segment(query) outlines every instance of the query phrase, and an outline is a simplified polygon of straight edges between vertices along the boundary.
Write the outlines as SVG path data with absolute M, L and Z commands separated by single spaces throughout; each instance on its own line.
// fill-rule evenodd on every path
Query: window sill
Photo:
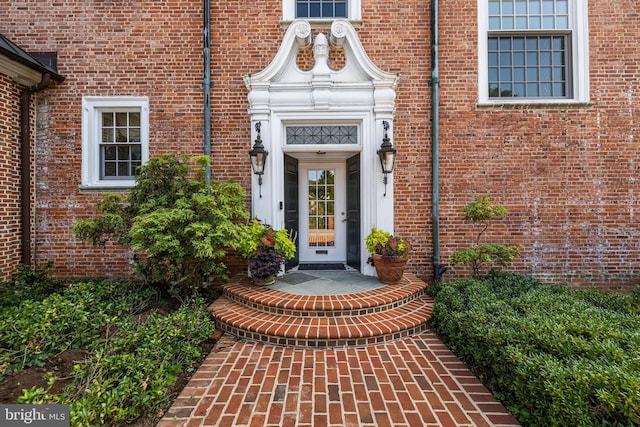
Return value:
M 593 106 L 593 102 L 587 101 L 559 100 L 560 101 L 544 100 L 539 101 L 531 100 L 524 100 L 520 101 L 488 101 L 475 103 L 478 110 L 507 110 L 530 109 L 578 109 L 589 108 Z
M 129 184 L 107 185 L 103 184 L 81 185 L 79 189 L 81 193 L 95 193 L 118 192 L 124 192 L 128 191 L 136 185 L 133 183 Z
M 360 28 L 363 24 L 363 20 L 353 20 L 346 18 L 329 18 L 325 19 L 313 18 L 299 18 L 305 20 L 309 23 L 312 28 L 317 29 L 330 29 L 334 21 L 339 20 L 344 20 L 348 21 L 356 28 Z M 281 20 L 280 23 L 281 29 L 286 29 L 295 21 L 287 20 Z

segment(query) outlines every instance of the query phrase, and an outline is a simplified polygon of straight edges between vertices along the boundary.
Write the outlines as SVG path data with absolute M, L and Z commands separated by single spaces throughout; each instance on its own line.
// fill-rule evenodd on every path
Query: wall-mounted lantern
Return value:
M 253 148 L 249 152 L 249 154 L 253 171 L 254 174 L 258 175 L 259 179 L 258 183 L 260 188 L 260 198 L 262 197 L 261 193 L 262 177 L 265 168 L 266 160 L 268 153 L 264 148 L 261 138 L 261 123 L 257 122 L 255 125 L 255 129 L 257 134 Z
M 384 196 L 386 197 L 387 175 L 393 172 L 394 168 L 395 161 L 396 155 L 396 149 L 392 145 L 388 136 L 389 123 L 387 121 L 383 121 L 384 133 L 383 141 L 379 150 L 377 151 L 384 176 L 383 181 L 385 188 Z

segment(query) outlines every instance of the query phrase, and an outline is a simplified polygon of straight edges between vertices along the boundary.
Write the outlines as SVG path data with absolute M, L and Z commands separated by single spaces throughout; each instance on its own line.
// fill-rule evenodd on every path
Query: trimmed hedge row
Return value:
M 640 290 L 631 295 L 607 294 L 595 291 L 578 291 L 558 286 L 543 285 L 531 277 L 501 273 L 493 273 L 483 280 L 471 280 L 436 285 L 433 290 L 435 297 L 432 325 L 454 353 L 461 357 L 478 376 L 525 426 L 583 426 L 602 425 L 631 426 L 640 424 Z

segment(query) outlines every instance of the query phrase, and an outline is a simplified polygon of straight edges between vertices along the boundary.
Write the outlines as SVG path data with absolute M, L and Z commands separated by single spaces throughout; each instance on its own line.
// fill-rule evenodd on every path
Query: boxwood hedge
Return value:
M 433 291 L 435 298 L 432 325 L 447 344 L 479 377 L 525 426 L 634 426 L 640 423 L 640 289 L 631 294 L 611 294 L 594 291 L 578 291 L 555 285 L 544 285 L 530 277 L 504 273 L 493 273 L 483 279 L 436 285 Z

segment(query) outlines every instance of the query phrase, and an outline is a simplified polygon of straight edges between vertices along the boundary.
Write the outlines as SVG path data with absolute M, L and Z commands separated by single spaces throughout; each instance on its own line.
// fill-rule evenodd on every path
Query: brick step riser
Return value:
M 426 284 L 413 275 L 407 275 L 399 285 L 386 287 L 356 294 L 315 296 L 296 295 L 253 286 L 246 278 L 240 278 L 237 282 L 224 287 L 224 294 L 209 307 L 214 313 L 217 328 L 241 339 L 275 345 L 302 348 L 330 348 L 373 345 L 402 338 L 428 330 L 427 323 L 431 315 L 433 301 L 425 292 Z
M 424 289 L 399 300 L 384 304 L 366 307 L 343 309 L 327 309 L 321 306 L 314 307 L 311 309 L 294 309 L 284 308 L 273 304 L 257 302 L 225 290 L 224 294 L 228 299 L 241 305 L 264 313 L 297 317 L 348 317 L 379 313 L 400 307 L 425 295 Z
M 330 348 L 353 347 L 361 347 L 378 344 L 399 339 L 426 331 L 428 329 L 426 322 L 411 328 L 388 334 L 365 337 L 337 338 L 338 339 L 309 339 L 301 337 L 282 337 L 254 332 L 231 326 L 216 319 L 216 326 L 227 333 L 242 339 L 249 341 L 266 343 L 266 344 L 298 348 Z
M 217 327 L 232 335 L 244 339 L 278 345 L 319 348 L 369 345 L 402 338 L 428 329 L 426 325 L 431 315 L 432 301 L 428 296 L 400 307 L 378 313 L 353 317 L 294 317 L 277 315 L 256 311 L 250 308 L 241 306 L 223 297 L 211 306 L 215 313 Z

